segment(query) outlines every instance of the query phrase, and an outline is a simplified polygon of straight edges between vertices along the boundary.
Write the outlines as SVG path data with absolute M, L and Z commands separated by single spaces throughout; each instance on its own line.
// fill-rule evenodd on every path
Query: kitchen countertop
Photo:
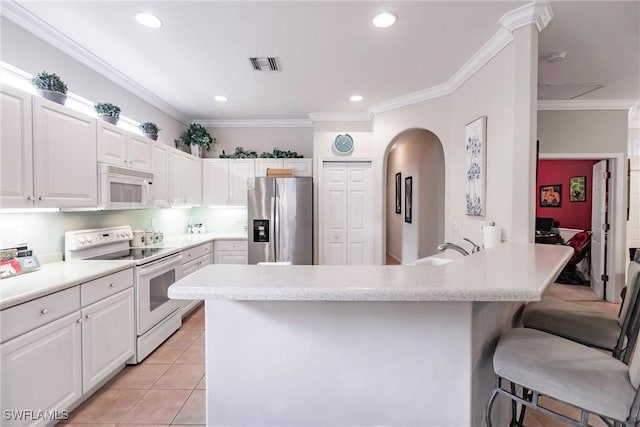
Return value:
M 559 273 L 574 252 L 571 247 L 511 242 L 507 242 L 467 257 L 461 257 L 444 265 L 364 266 L 280 266 L 210 265 L 177 282 L 169 288 L 169 297 L 177 299 L 192 299 L 258 301 L 527 301 L 540 300 L 543 292 Z
M 135 260 L 99 260 L 85 261 L 79 260 L 77 261 L 64 261 L 41 265 L 39 270 L 0 280 L 0 310 L 6 309 L 95 279 L 135 266 Z M 167 237 L 163 243 L 165 247 L 176 247 L 182 250 L 215 240 L 247 240 L 247 235 L 243 233 L 207 233 L 203 234 L 187 234 L 179 236 Z

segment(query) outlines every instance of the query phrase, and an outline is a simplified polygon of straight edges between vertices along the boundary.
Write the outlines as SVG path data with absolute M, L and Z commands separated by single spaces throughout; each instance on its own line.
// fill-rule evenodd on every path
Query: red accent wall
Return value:
M 538 181 L 536 187 L 536 216 L 543 217 L 552 217 L 559 223 L 561 227 L 588 230 L 591 228 L 592 190 L 592 166 L 600 160 L 538 160 Z M 540 207 L 539 202 L 540 185 L 562 184 L 562 194 L 561 207 L 557 208 L 549 207 Z M 586 176 L 586 202 L 570 202 L 569 191 L 570 185 L 569 178 L 578 176 Z

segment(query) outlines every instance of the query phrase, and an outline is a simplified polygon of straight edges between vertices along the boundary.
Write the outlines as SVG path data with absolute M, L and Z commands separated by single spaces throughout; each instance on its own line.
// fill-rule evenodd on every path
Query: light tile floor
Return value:
M 204 381 L 205 365 L 204 342 L 204 308 L 201 306 L 183 322 L 183 326 L 141 364 L 127 367 L 89 399 L 72 412 L 68 423 L 74 426 L 108 427 L 123 426 L 134 427 L 205 426 L 205 388 Z M 616 315 L 620 306 L 600 301 L 589 287 L 552 284 L 543 297 L 575 301 Z M 525 422 L 526 427 L 563 427 L 568 425 L 541 413 L 527 410 Z M 575 411 L 547 401 L 552 409 L 576 417 Z M 595 427 L 606 426 L 598 418 L 591 421 Z

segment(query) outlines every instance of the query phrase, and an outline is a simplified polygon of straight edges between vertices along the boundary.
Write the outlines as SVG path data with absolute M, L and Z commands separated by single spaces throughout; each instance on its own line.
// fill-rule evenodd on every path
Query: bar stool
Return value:
M 518 422 L 515 413 L 510 426 L 521 426 L 526 407 L 530 407 L 575 426 L 588 426 L 589 414 L 597 415 L 610 425 L 617 427 L 635 427 L 640 420 L 640 345 L 636 345 L 630 366 L 596 349 L 538 330 L 525 328 L 516 328 L 508 332 L 500 341 L 496 349 L 493 360 L 496 377 L 496 385 L 487 404 L 485 415 L 487 427 L 492 427 L 491 410 L 498 393 L 511 399 L 514 407 L 516 402 L 523 404 Z M 540 405 L 539 400 L 542 395 L 580 410 L 580 420 L 573 419 Z M 510 390 L 504 388 L 504 380 L 511 384 Z M 520 397 L 516 391 L 519 387 L 523 390 Z
M 547 332 L 588 346 L 611 351 L 615 357 L 628 363 L 631 353 L 625 349 L 633 348 L 640 325 L 640 310 L 634 310 L 640 303 L 640 263 L 631 261 L 628 268 L 626 296 L 617 317 L 610 314 L 598 312 L 578 304 L 564 301 L 550 299 L 528 303 L 523 311 L 522 320 L 523 326 Z

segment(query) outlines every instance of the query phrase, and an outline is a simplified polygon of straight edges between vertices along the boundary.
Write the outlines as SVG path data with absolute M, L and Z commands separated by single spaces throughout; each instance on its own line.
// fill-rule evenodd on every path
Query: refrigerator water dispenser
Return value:
M 269 220 L 259 219 L 255 219 L 253 222 L 253 242 L 269 242 Z

